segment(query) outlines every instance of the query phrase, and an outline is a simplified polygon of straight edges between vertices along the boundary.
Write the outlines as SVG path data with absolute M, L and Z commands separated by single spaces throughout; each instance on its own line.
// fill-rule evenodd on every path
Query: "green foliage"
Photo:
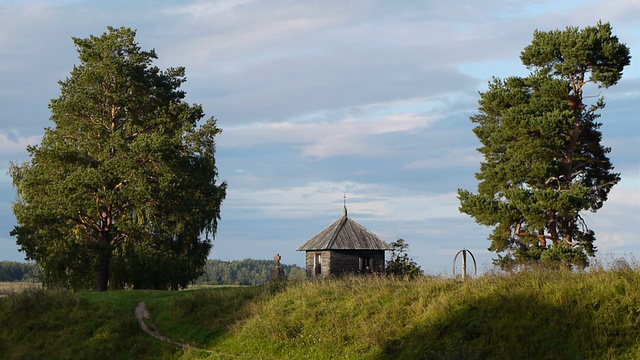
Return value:
M 479 224 L 494 227 L 489 249 L 499 254 L 495 263 L 506 268 L 520 264 L 543 262 L 560 262 L 569 266 L 583 267 L 588 265 L 588 256 L 595 256 L 595 233 L 589 229 L 580 212 L 595 211 L 601 208 L 610 190 L 620 179 L 607 156 L 611 149 L 602 146 L 598 111 L 604 107 L 603 97 L 587 108 L 582 88 L 589 82 L 604 88 L 615 85 L 622 75 L 622 69 L 630 63 L 629 49 L 611 34 L 611 25 L 599 23 L 596 27 L 568 28 L 563 31 L 535 32 L 532 44 L 526 47 L 521 55 L 522 62 L 533 72 L 525 78 L 492 79 L 486 92 L 480 94 L 480 113 L 470 118 L 475 125 L 474 132 L 482 144 L 478 151 L 485 157 L 476 176 L 479 182 L 477 194 L 459 189 L 460 211 L 474 217 Z
M 275 261 L 271 260 L 264 260 L 248 259 L 232 261 L 213 260 L 209 259 L 204 266 L 204 273 L 192 283 L 196 285 L 259 285 L 266 284 L 271 278 L 272 272 L 275 268 Z M 306 270 L 295 265 L 291 265 L 281 264 L 281 268 L 284 272 L 287 279 L 295 281 L 306 280 Z
M 399 239 L 391 244 L 392 248 L 390 259 L 387 261 L 385 270 L 387 274 L 404 278 L 413 279 L 422 276 L 423 272 L 418 264 L 409 257 L 408 252 L 409 246 L 404 239 Z
M 29 146 L 30 162 L 11 165 L 10 172 L 18 195 L 13 207 L 18 223 L 12 232 L 28 259 L 36 260 L 42 268 L 44 285 L 77 289 L 95 288 L 101 290 L 126 287 L 163 289 L 183 287 L 199 276 L 211 247 L 210 236 L 215 234 L 221 203 L 226 193 L 226 183 L 216 185 L 215 136 L 221 132 L 213 117 L 201 123 L 204 115 L 201 105 L 190 105 L 184 101 L 185 93 L 179 89 L 185 78 L 185 68 L 159 69 L 151 64 L 157 57 L 154 51 L 142 51 L 135 41 L 135 30 L 109 27 L 107 33 L 85 39 L 74 38 L 80 60 L 67 79 L 60 81 L 61 95 L 50 102 L 51 118 L 55 127 L 46 129 L 40 146 Z
M 521 59 L 524 65 L 553 76 L 568 79 L 575 79 L 576 84 L 579 80 L 585 82 L 592 82 L 606 88 L 615 85 L 621 78 L 623 69 L 630 63 L 629 48 L 624 44 L 620 43 L 617 37 L 613 35 L 611 24 L 599 22 L 596 26 L 590 26 L 583 29 L 576 27 L 567 27 L 565 31 L 558 30 L 546 32 L 535 30 L 531 45 L 525 48 L 521 55 Z M 584 75 L 590 75 L 587 80 Z
M 0 282 L 11 282 L 15 281 L 34 282 L 41 282 L 42 275 L 39 266 L 33 263 L 24 263 L 8 261 L 0 261 Z

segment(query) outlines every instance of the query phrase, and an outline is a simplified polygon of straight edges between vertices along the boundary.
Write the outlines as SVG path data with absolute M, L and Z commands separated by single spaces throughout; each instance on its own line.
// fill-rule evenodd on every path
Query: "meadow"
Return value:
M 183 291 L 154 291 L 70 292 L 34 287 L 6 293 L 0 300 L 0 357 L 10 359 L 37 358 L 89 358 L 246 359 L 544 359 L 640 359 L 640 268 L 623 260 L 606 267 L 596 265 L 583 272 L 560 269 L 539 269 L 510 273 L 494 272 L 463 282 L 454 278 L 431 277 L 410 281 L 379 277 L 359 277 L 270 284 L 250 287 L 205 287 Z M 145 301 L 152 318 L 146 322 L 168 338 L 209 351 L 190 350 L 153 338 L 142 331 L 134 315 L 134 309 L 139 301 Z
M 32 282 L 23 282 L 15 281 L 13 282 L 0 282 L 0 296 L 22 291 L 23 290 L 41 286 L 41 284 Z

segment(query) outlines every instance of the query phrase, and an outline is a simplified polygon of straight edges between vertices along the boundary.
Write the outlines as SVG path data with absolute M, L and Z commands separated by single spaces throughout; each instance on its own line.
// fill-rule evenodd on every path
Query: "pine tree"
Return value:
M 599 23 L 594 27 L 579 28 L 570 27 L 563 31 L 535 32 L 532 43 L 523 50 L 520 60 L 532 71 L 527 78 L 511 77 L 503 80 L 494 78 L 486 92 L 480 94 L 479 113 L 470 119 L 476 125 L 474 131 L 482 145 L 478 150 L 484 157 L 476 177 L 480 181 L 477 195 L 461 188 L 458 192 L 462 212 L 474 217 L 479 224 L 496 227 L 489 237 L 491 244 L 489 250 L 498 253 L 497 264 L 506 267 L 531 261 L 562 263 L 568 266 L 588 266 L 588 257 L 595 254 L 595 233 L 587 226 L 581 211 L 596 211 L 602 207 L 611 189 L 620 179 L 620 174 L 613 172 L 613 167 L 607 155 L 611 149 L 602 146 L 598 111 L 606 106 L 602 97 L 592 104 L 586 104 L 585 86 L 592 84 L 604 89 L 614 85 L 621 79 L 623 68 L 630 63 L 629 49 L 613 35 L 609 23 Z

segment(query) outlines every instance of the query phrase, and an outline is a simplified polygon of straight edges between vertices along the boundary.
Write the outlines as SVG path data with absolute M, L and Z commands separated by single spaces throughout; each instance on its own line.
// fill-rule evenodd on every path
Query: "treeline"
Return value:
M 275 261 L 271 260 L 264 260 L 248 259 L 231 261 L 213 260 L 209 259 L 206 263 L 204 270 L 204 274 L 194 281 L 194 285 L 259 285 L 267 283 L 271 278 L 273 270 L 275 269 Z M 306 276 L 305 269 L 301 268 L 296 265 L 291 265 L 281 264 L 281 268 L 288 280 L 303 280 Z
M 0 282 L 14 282 L 18 281 L 31 282 L 41 282 L 42 274 L 38 265 L 34 263 L 24 263 L 9 261 L 0 261 Z
M 214 260 L 208 259 L 204 268 L 204 274 L 193 282 L 194 285 L 259 285 L 267 283 L 271 278 L 273 270 L 275 269 L 275 261 L 271 260 L 263 260 L 249 259 L 230 261 Z M 34 263 L 25 263 L 9 261 L 0 261 L 0 282 L 14 282 L 18 281 L 33 282 L 41 282 L 42 274 L 38 265 Z M 305 269 L 301 268 L 296 265 L 291 265 L 281 264 L 281 268 L 284 272 L 287 279 L 294 280 L 302 280 L 306 278 Z

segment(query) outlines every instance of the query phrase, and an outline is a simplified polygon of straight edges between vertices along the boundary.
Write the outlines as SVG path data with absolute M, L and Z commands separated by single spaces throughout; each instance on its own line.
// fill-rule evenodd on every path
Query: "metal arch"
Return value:
M 456 253 L 456 254 L 453 261 L 453 265 L 452 269 L 454 277 L 456 274 L 456 265 L 457 259 L 460 253 L 465 250 L 461 250 Z
M 468 250 L 466 251 L 470 254 L 474 264 L 474 276 L 478 275 L 477 274 L 477 265 L 476 260 L 474 256 L 471 251 Z
M 466 275 L 466 255 L 468 252 L 473 261 L 474 269 L 474 276 L 477 275 L 477 263 L 475 257 L 470 250 L 465 249 L 458 251 L 455 256 L 453 262 L 453 274 L 455 277 L 456 273 L 456 263 L 457 259 L 461 252 L 463 255 L 463 270 L 462 268 L 463 274 L 462 273 L 463 279 L 464 279 Z

